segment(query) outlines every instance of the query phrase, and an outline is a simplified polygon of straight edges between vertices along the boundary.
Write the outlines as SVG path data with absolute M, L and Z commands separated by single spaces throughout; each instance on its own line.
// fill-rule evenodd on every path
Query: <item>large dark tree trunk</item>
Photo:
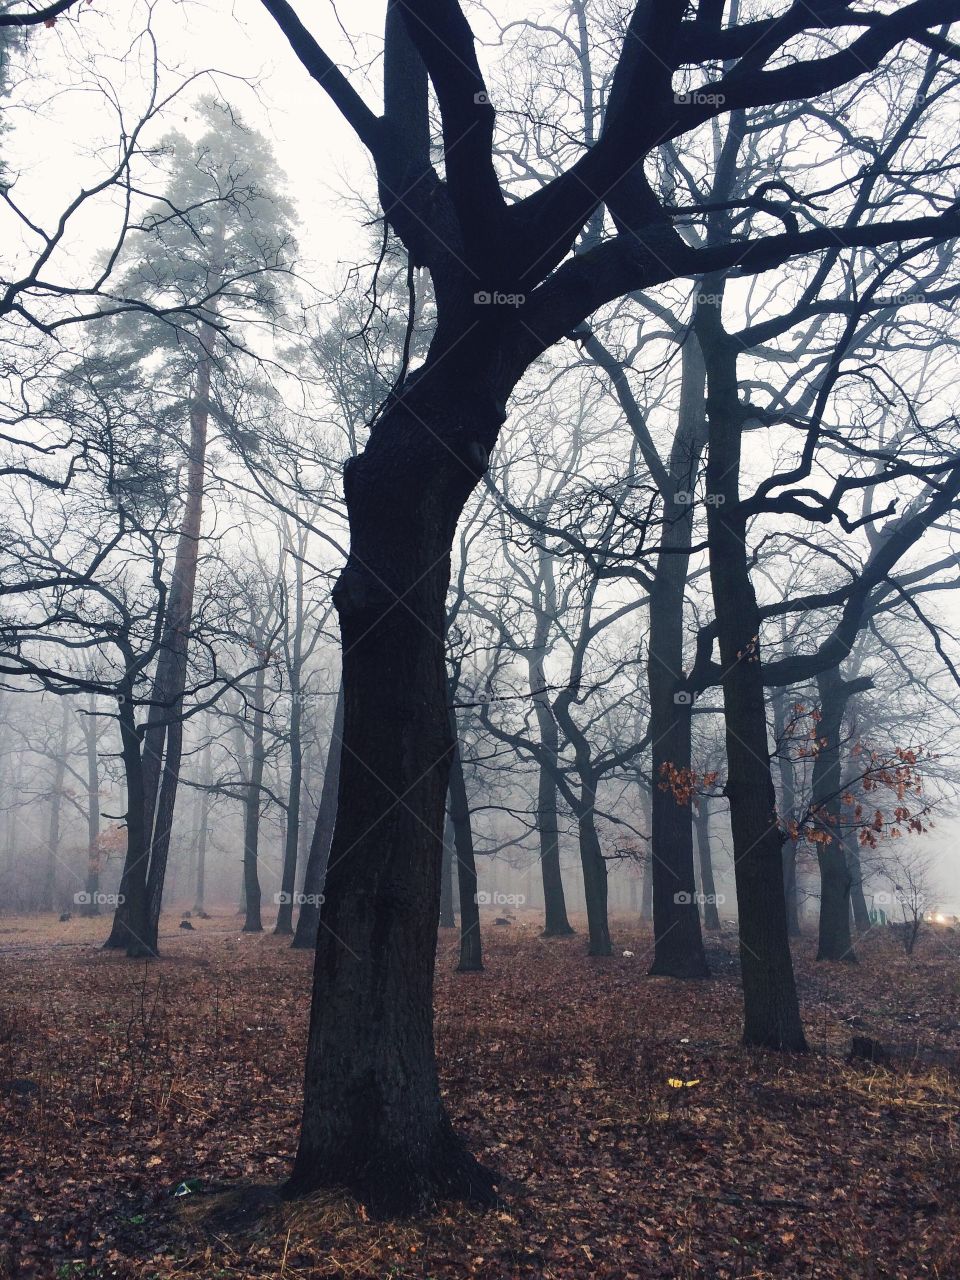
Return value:
M 456 370 L 445 360 L 442 381 L 427 368 L 375 425 L 365 450 L 344 472 L 351 535 L 351 556 L 334 593 L 341 623 L 345 709 L 339 803 L 318 942 L 307 1056 L 303 1123 L 290 1187 L 301 1192 L 320 1186 L 347 1187 L 379 1212 L 415 1211 L 442 1195 L 489 1199 L 493 1182 L 453 1132 L 440 1098 L 433 1039 L 433 989 L 445 801 L 452 748 L 443 631 L 452 539 L 459 514 L 492 449 L 503 414 L 482 382 L 470 385 L 470 370 L 487 368 L 487 356 L 471 335 L 470 364 Z
M 772 690 L 770 694 L 778 752 L 778 770 L 780 782 L 780 818 L 785 837 L 783 844 L 783 870 L 784 890 L 789 936 L 801 937 L 797 882 L 797 864 L 798 842 L 795 832 L 797 816 L 795 769 L 787 738 L 788 728 L 787 710 L 788 700 L 788 689 L 779 687 Z
M 848 700 L 853 693 L 870 686 L 869 678 L 845 682 L 836 666 L 822 673 L 817 678 L 820 707 L 820 720 L 817 726 L 818 748 L 813 771 L 811 805 L 811 824 L 815 832 L 821 884 L 821 895 L 817 959 L 856 962 L 850 924 L 852 876 L 845 847 L 841 798 L 841 741 L 843 721 Z
M 544 900 L 544 936 L 566 936 L 574 932 L 567 915 L 560 860 L 556 774 L 559 752 L 559 734 L 546 685 L 544 661 L 548 647 L 551 624 L 556 615 L 556 595 L 551 558 L 542 549 L 539 555 L 538 594 L 534 643 L 528 654 L 528 679 L 538 725 L 542 757 L 538 769 L 537 827 L 540 847 L 540 863 Z
M 665 496 L 662 542 L 650 595 L 648 655 L 648 683 L 650 699 L 651 777 L 651 841 L 653 908 L 655 947 L 650 973 L 685 978 L 705 977 L 708 971 L 696 901 L 691 803 L 678 797 L 668 780 L 671 770 L 690 770 L 692 696 L 684 681 L 684 604 L 693 516 L 693 498 L 701 454 L 705 443 L 704 366 L 697 338 L 691 332 L 684 345 L 678 425 L 671 452 L 669 482 L 675 487 L 672 495 Z
M 292 946 L 299 949 L 314 948 L 318 934 L 321 902 L 337 812 L 344 714 L 344 689 L 341 681 L 338 693 L 323 779 L 320 800 L 304 874 L 298 918 Z
M 449 775 L 449 815 L 454 834 L 460 911 L 460 951 L 458 972 L 482 971 L 482 945 L 478 897 L 478 882 L 469 805 L 459 748 L 455 711 L 450 711 L 450 727 L 454 742 Z
M 698 799 L 695 815 L 695 823 L 702 892 L 704 896 L 703 907 L 703 917 L 706 930 L 717 933 L 721 928 L 717 902 L 709 832 L 710 820 L 709 800 L 705 795 Z
M 728 768 L 726 790 L 730 804 L 740 928 L 740 952 L 744 998 L 744 1041 L 748 1044 L 797 1051 L 806 1049 L 790 955 L 782 871 L 782 835 L 778 824 L 769 753 L 760 646 L 760 617 L 747 559 L 745 516 L 738 504 L 742 417 L 736 373 L 736 346 L 722 330 L 718 307 L 701 307 L 697 313 L 697 328 L 708 376 L 709 453 L 707 471 L 707 509 L 710 570 L 722 668 Z

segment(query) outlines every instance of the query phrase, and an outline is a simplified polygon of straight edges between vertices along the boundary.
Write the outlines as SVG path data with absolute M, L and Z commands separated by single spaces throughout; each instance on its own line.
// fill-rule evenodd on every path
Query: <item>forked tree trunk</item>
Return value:
M 494 1183 L 454 1133 L 440 1098 L 433 1039 L 433 990 L 445 802 L 452 747 L 443 634 L 452 540 L 457 520 L 494 444 L 503 414 L 483 384 L 469 385 L 469 369 L 487 366 L 471 337 L 470 366 L 422 372 L 380 419 L 363 454 L 345 469 L 345 489 L 351 532 L 351 554 L 334 594 L 341 625 L 345 706 L 340 796 L 318 943 L 307 1053 L 303 1124 L 290 1188 L 302 1192 L 321 1186 L 346 1187 L 379 1213 L 416 1211 L 440 1195 L 490 1200 Z
M 692 816 L 690 801 L 678 799 L 669 783 L 669 772 L 692 769 L 691 734 L 692 696 L 684 681 L 684 604 L 693 522 L 693 497 L 705 438 L 704 369 L 699 343 L 692 332 L 683 346 L 681 392 L 677 429 L 670 457 L 670 483 L 675 486 L 673 494 L 664 500 L 664 527 L 650 596 L 648 678 L 650 700 L 652 889 L 655 948 L 649 973 L 684 978 L 704 977 L 709 973 L 702 941 L 700 914 L 696 904 Z
M 147 926 L 146 935 L 137 946 L 155 947 L 181 763 L 183 698 L 186 682 L 189 634 L 192 623 L 202 512 L 213 353 L 218 334 L 214 326 L 204 321 L 198 335 L 199 350 L 196 379 L 189 411 L 190 431 L 185 499 L 161 640 L 142 749 L 145 826 L 149 848 L 148 899 L 143 908 Z M 132 903 L 118 903 L 108 947 L 123 946 L 123 917 Z M 172 732 L 175 721 L 181 723 L 178 732 Z
M 450 728 L 454 743 L 449 776 L 449 815 L 454 834 L 460 911 L 460 950 L 458 972 L 478 971 L 483 970 L 477 874 L 469 806 L 459 746 L 455 711 L 450 710 Z
M 306 863 L 296 928 L 291 946 L 298 949 L 309 949 L 316 945 L 319 927 L 320 909 L 337 812 L 344 712 L 344 694 L 342 680 L 339 688 L 325 767 L 318 811 Z
M 700 878 L 703 896 L 703 917 L 706 930 L 717 933 L 721 928 L 717 902 L 709 832 L 710 818 L 709 800 L 705 795 L 698 799 L 695 815 L 695 824 L 700 871 Z
M 760 617 L 747 559 L 745 517 L 739 507 L 739 479 L 742 419 L 736 372 L 736 346 L 722 330 L 718 308 L 698 308 L 697 327 L 708 375 L 709 460 L 707 470 L 707 509 L 710 570 L 722 668 L 728 768 L 726 790 L 729 799 L 740 926 L 740 953 L 744 1000 L 744 1040 L 747 1044 L 800 1052 L 806 1049 L 790 955 L 782 872 L 782 836 L 778 824 L 768 745 L 766 711 L 759 640 Z

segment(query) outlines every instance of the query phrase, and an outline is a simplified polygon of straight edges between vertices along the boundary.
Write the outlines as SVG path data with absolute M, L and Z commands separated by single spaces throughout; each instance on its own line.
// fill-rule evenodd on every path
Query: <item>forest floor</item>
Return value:
M 797 947 L 797 971 L 811 1052 L 802 1058 L 745 1050 L 739 1045 L 740 1003 L 735 940 L 728 933 L 709 942 L 714 978 L 693 984 L 645 976 L 651 937 L 632 923 L 615 922 L 616 956 L 589 960 L 583 939 L 541 940 L 532 916 L 507 928 L 485 927 L 486 969 L 480 974 L 456 975 L 456 936 L 443 930 L 438 961 L 437 1040 L 447 1107 L 475 1152 L 505 1177 L 503 1207 L 485 1214 L 453 1205 L 416 1224 L 372 1222 L 357 1204 L 332 1194 L 293 1203 L 237 1189 L 280 1185 L 290 1168 L 299 1118 L 311 958 L 270 935 L 242 935 L 226 908 L 188 933 L 164 917 L 164 959 L 146 965 L 98 950 L 106 922 L 0 917 L 0 1277 L 68 1280 L 343 1276 L 357 1280 L 550 1277 L 881 1280 L 960 1277 L 960 935 L 930 928 L 908 959 L 889 930 L 877 931 L 859 944 L 860 965 L 816 965 L 811 938 Z M 876 1036 L 895 1052 L 889 1068 L 846 1060 L 853 1034 Z

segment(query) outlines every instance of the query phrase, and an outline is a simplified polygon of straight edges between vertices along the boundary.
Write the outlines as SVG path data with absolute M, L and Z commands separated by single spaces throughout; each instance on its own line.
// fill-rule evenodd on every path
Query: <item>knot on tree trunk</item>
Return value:
M 349 559 L 332 591 L 333 602 L 341 617 L 367 614 L 374 617 L 384 614 L 396 603 L 398 597 L 389 587 L 364 566 Z

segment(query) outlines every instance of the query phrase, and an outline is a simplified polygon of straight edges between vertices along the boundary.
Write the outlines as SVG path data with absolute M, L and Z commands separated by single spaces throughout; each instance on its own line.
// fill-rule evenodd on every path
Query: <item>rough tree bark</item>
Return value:
M 432 1002 L 445 805 L 452 750 L 443 632 L 452 540 L 457 519 L 488 458 L 504 413 L 490 402 L 489 383 L 474 384 L 466 367 L 451 358 L 421 374 L 380 418 L 362 455 L 347 466 L 344 479 L 351 534 L 351 554 L 335 590 L 343 643 L 344 726 L 338 815 L 326 881 L 308 1044 L 303 1124 L 290 1187 L 300 1191 L 321 1185 L 348 1185 L 378 1212 L 407 1211 L 429 1204 L 439 1193 L 489 1200 L 494 1183 L 452 1130 L 441 1101 L 434 1052 Z

